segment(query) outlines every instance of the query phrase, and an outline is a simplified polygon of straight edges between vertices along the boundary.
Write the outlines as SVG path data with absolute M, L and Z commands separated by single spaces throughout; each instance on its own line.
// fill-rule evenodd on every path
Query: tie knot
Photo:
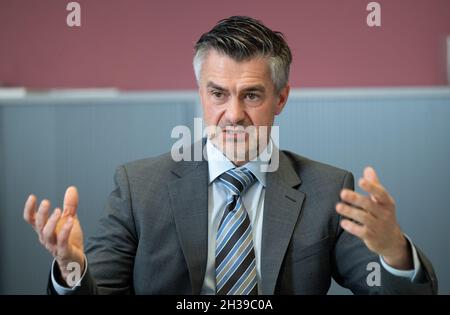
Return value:
M 218 177 L 220 180 L 227 189 L 234 195 L 240 195 L 253 184 L 256 180 L 256 178 L 251 171 L 244 167 L 239 167 L 241 168 L 236 168 L 228 170 Z

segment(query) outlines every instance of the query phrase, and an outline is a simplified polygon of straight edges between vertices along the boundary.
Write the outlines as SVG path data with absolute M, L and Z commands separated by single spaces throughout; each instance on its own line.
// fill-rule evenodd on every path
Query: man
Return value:
M 289 95 L 288 81 L 291 52 L 281 33 L 273 32 L 258 21 L 247 17 L 231 17 L 221 21 L 210 31 L 202 35 L 195 47 L 194 68 L 198 83 L 205 121 L 208 127 L 207 140 L 203 142 L 208 160 L 176 162 L 170 154 L 130 163 L 118 168 L 115 176 L 116 188 L 108 199 L 105 216 L 100 221 L 98 234 L 90 239 L 85 255 L 82 232 L 77 216 L 78 196 L 75 187 L 68 187 L 64 200 L 64 212 L 57 208 L 49 218 L 50 202 L 43 200 L 36 212 L 37 198 L 31 194 L 25 205 L 24 218 L 36 230 L 40 241 L 55 258 L 49 283 L 49 292 L 63 294 L 111 294 L 116 293 L 157 294 L 326 294 L 332 277 L 341 285 L 361 294 L 382 293 L 432 294 L 437 292 L 437 281 L 431 264 L 424 255 L 402 232 L 396 220 L 394 200 L 381 184 L 374 170 L 368 166 L 358 184 L 369 195 L 362 195 L 353 191 L 353 176 L 349 172 L 316 162 L 286 151 L 279 151 L 269 136 L 275 116 L 281 113 Z M 259 156 L 270 155 L 270 162 L 277 161 L 276 170 L 265 172 Z M 369 281 L 370 266 L 380 266 L 380 281 Z M 80 268 L 83 277 L 77 282 L 70 278 L 74 264 Z

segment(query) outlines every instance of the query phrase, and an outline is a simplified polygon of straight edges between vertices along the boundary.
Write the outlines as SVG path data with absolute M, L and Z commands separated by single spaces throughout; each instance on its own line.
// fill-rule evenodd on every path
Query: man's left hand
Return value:
M 402 232 L 396 218 L 396 210 L 395 201 L 380 183 L 374 169 L 370 167 L 365 167 L 363 177 L 359 180 L 358 184 L 361 189 L 368 193 L 368 195 L 363 195 L 348 189 L 343 189 L 340 194 L 341 200 L 347 203 L 340 202 L 335 206 L 338 213 L 345 217 L 341 222 L 342 228 L 348 232 L 360 238 L 370 250 L 382 256 L 385 262 L 392 267 L 401 270 L 408 270 L 413 269 L 413 263 L 411 251 L 409 243 Z

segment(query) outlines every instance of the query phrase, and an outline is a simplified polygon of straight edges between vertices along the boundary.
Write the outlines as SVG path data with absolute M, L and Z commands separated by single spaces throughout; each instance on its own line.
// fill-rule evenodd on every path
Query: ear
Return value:
M 288 99 L 289 94 L 290 90 L 290 85 L 288 84 L 283 88 L 280 90 L 278 97 L 278 103 L 276 104 L 275 111 L 275 115 L 279 115 L 282 111 Z

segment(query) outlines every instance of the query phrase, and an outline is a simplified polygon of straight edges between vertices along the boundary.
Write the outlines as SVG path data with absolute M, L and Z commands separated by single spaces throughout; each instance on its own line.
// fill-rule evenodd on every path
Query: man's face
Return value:
M 255 152 L 260 152 L 266 146 L 271 127 L 274 120 L 274 116 L 280 114 L 287 100 L 289 92 L 289 86 L 284 87 L 281 92 L 276 91 L 268 64 L 267 59 L 257 58 L 246 61 L 238 62 L 223 54 L 211 50 L 203 62 L 199 83 L 199 89 L 203 110 L 205 122 L 208 128 L 208 136 L 213 143 L 217 147 L 232 161 L 238 166 L 255 157 Z

